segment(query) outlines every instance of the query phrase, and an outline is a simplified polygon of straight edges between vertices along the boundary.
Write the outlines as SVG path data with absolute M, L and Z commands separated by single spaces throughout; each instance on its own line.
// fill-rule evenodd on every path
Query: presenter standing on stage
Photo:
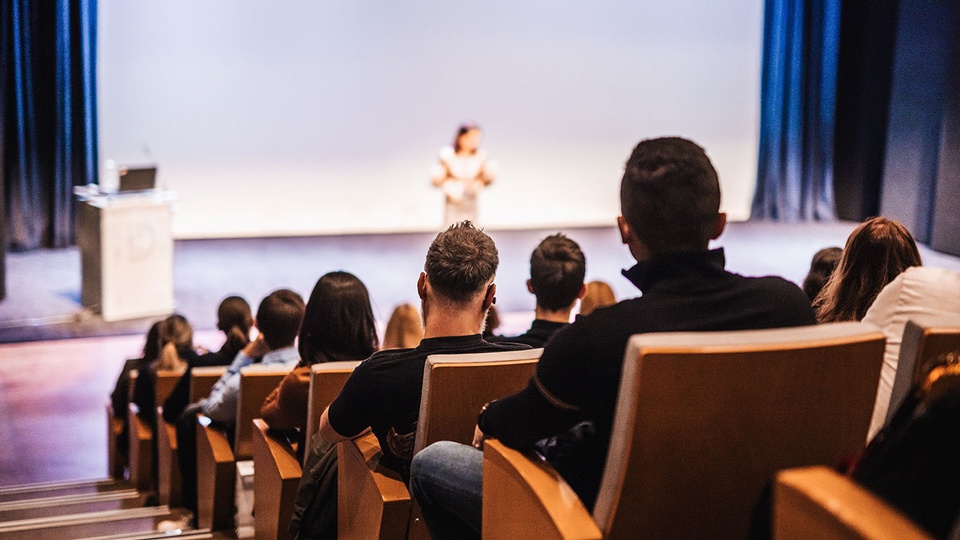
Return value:
M 433 184 L 442 189 L 445 195 L 445 228 L 454 223 L 467 220 L 477 223 L 477 200 L 479 192 L 493 181 L 495 174 L 494 164 L 489 159 L 486 151 L 479 147 L 482 131 L 478 126 L 471 124 L 464 124 L 458 130 L 452 147 L 445 147 L 441 150 L 438 164 L 434 166 L 432 173 Z

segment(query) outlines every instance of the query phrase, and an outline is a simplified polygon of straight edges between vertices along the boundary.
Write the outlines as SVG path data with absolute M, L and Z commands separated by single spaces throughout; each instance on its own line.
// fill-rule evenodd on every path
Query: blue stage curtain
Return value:
M 73 186 L 95 182 L 97 178 L 97 150 L 95 84 L 96 0 L 3 0 L 0 4 L 0 65 L 2 72 L 2 148 L 3 170 L 1 178 L 6 197 L 6 245 L 15 250 L 68 246 L 74 242 L 74 217 Z
M 840 0 L 765 0 L 761 92 L 760 134 L 757 184 L 752 211 L 753 218 L 787 221 L 814 220 L 829 220 L 834 218 L 833 172 L 833 143 L 840 23 Z

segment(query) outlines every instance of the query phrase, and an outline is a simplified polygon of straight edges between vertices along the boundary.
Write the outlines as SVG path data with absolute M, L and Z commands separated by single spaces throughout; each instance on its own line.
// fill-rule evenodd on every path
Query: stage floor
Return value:
M 150 319 L 106 324 L 97 315 L 83 314 L 79 303 L 80 268 L 77 249 L 11 254 L 8 260 L 8 299 L 0 305 L 0 339 L 26 342 L 0 345 L 0 441 L 0 485 L 100 477 L 107 475 L 105 403 L 125 358 L 138 356 Z M 222 338 L 213 328 L 218 300 L 231 293 L 241 293 L 255 305 L 263 295 L 278 287 L 290 287 L 307 296 L 317 278 L 328 270 L 345 269 L 359 275 L 371 291 L 378 317 L 384 319 L 396 303 L 416 300 L 415 283 L 433 234 L 336 237 L 184 241 L 175 244 L 175 293 L 177 308 L 196 325 L 195 344 L 216 348 Z M 843 244 L 854 223 L 788 225 L 765 223 L 732 223 L 718 244 L 725 247 L 729 268 L 744 275 L 780 275 L 798 283 L 805 276 L 812 254 L 822 247 Z M 525 290 L 530 252 L 542 238 L 556 231 L 491 231 L 501 253 L 497 304 L 505 317 L 504 334 L 522 331 L 532 319 L 533 297 Z M 636 291 L 618 272 L 632 262 L 613 227 L 564 231 L 581 244 L 587 256 L 588 278 L 609 281 L 620 299 L 636 296 Z M 960 270 L 960 259 L 923 249 L 924 264 Z
M 187 317 L 198 330 L 215 329 L 215 310 L 222 297 L 240 293 L 255 307 L 262 297 L 278 288 L 288 287 L 307 297 L 318 277 L 332 270 L 345 270 L 355 274 L 369 287 L 378 320 L 386 320 L 395 305 L 404 302 L 418 303 L 415 284 L 433 233 L 411 234 L 197 240 L 176 241 L 174 257 L 174 291 L 176 310 Z M 8 298 L 0 303 L 0 343 L 117 335 L 144 334 L 155 318 L 107 323 L 80 305 L 80 256 L 76 248 L 7 254 Z M 804 279 L 812 255 L 823 246 L 842 245 L 855 224 L 845 222 L 793 224 L 750 222 L 731 224 L 716 244 L 726 249 L 728 269 L 746 275 L 779 275 L 798 283 Z M 490 231 L 500 250 L 501 264 L 497 278 L 499 310 L 506 314 L 521 314 L 506 320 L 526 324 L 522 317 L 532 317 L 533 297 L 525 290 L 530 253 L 540 240 L 556 230 L 526 230 L 522 231 Z M 587 278 L 608 281 L 620 299 L 636 296 L 636 290 L 619 273 L 633 262 L 613 226 L 563 230 L 581 245 L 587 257 Z M 924 264 L 960 270 L 960 259 L 923 249 Z

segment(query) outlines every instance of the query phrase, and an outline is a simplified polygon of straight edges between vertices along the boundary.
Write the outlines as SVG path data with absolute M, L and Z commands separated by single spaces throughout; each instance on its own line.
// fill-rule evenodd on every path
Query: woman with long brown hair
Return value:
M 818 322 L 860 321 L 881 290 L 907 268 L 922 265 L 920 253 L 910 232 L 899 222 L 881 217 L 873 217 L 860 224 L 849 236 L 843 251 L 839 264 L 814 302 Z

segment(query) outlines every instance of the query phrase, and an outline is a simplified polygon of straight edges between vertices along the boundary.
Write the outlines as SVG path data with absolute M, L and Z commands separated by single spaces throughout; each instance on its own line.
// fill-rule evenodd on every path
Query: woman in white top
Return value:
M 441 150 L 438 164 L 432 168 L 432 183 L 443 190 L 446 202 L 445 213 L 445 228 L 454 223 L 466 220 L 476 223 L 477 213 L 477 197 L 480 191 L 493 181 L 495 174 L 493 163 L 489 161 L 486 151 L 479 147 L 482 131 L 478 126 L 471 124 L 464 124 L 458 130 L 452 147 L 445 147 Z

